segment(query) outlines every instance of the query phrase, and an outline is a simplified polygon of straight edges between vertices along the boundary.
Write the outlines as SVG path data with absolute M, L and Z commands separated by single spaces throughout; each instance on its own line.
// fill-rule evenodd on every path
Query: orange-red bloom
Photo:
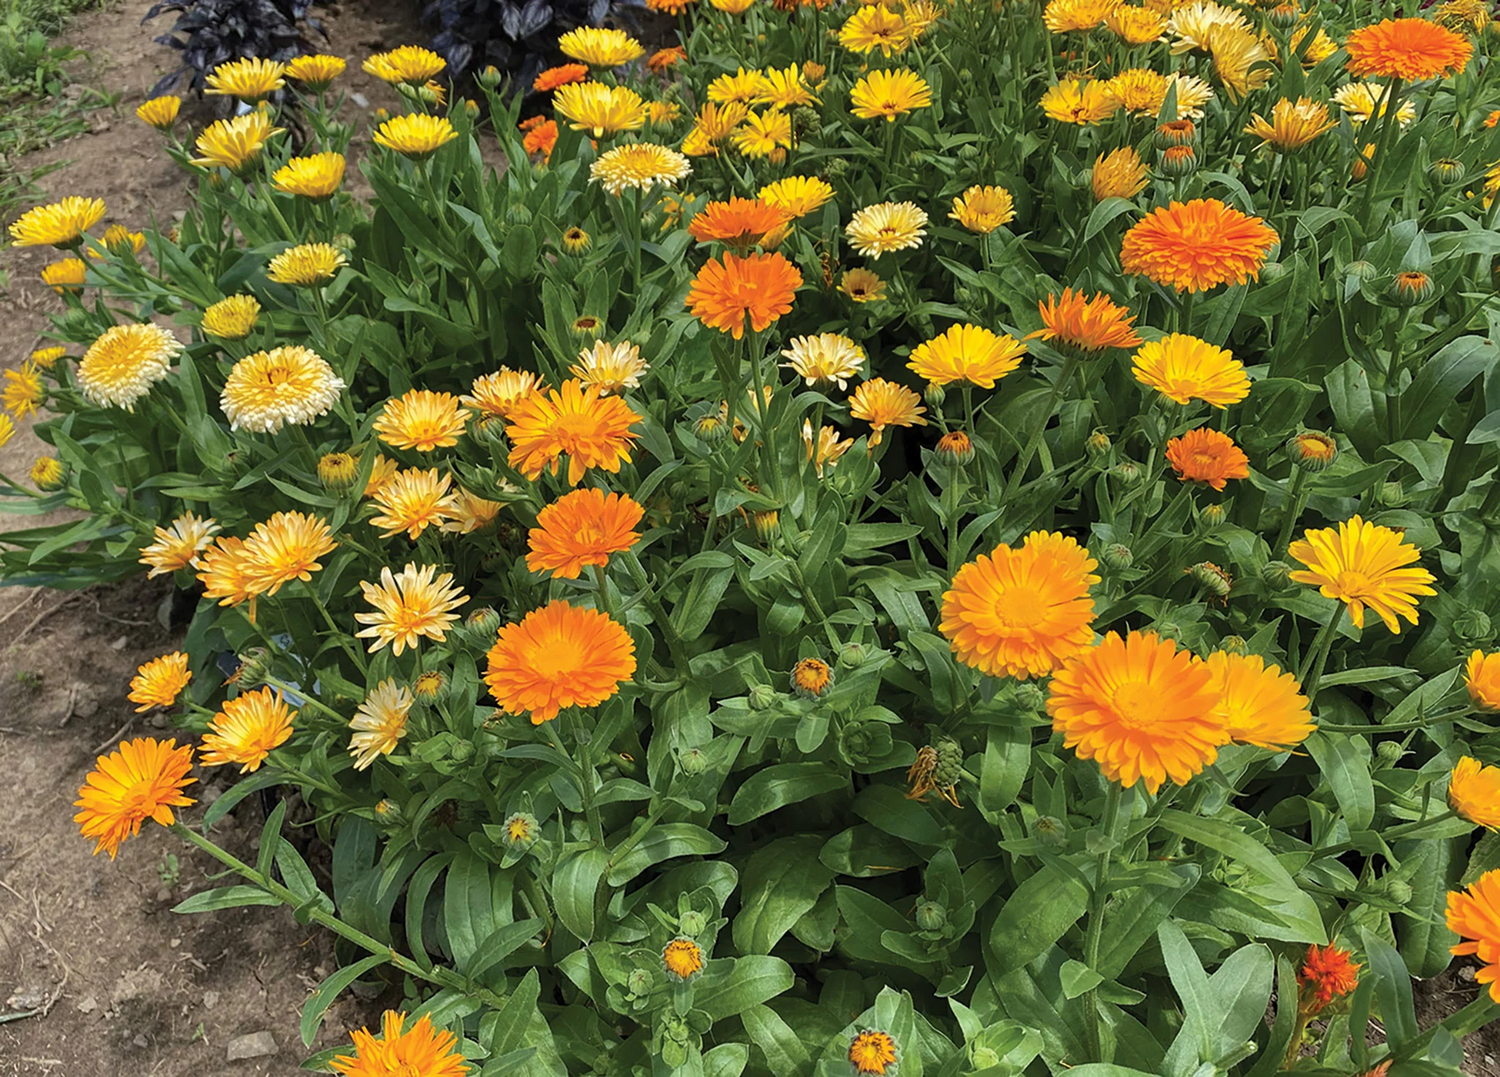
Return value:
M 1344 44 L 1349 56 L 1346 68 L 1357 77 L 1397 78 L 1412 81 L 1446 77 L 1463 71 L 1472 53 L 1472 44 L 1468 38 L 1433 22 L 1418 18 L 1385 19 L 1374 25 L 1355 29 Z
M 605 566 L 610 554 L 630 549 L 642 536 L 633 529 L 643 518 L 643 507 L 628 496 L 590 488 L 570 492 L 538 513 L 538 527 L 530 529 L 527 567 L 533 571 L 549 571 L 554 578 L 577 578 L 585 566 Z
M 1243 479 L 1249 476 L 1249 461 L 1246 455 L 1227 434 L 1208 428 L 1191 430 L 1167 443 L 1165 456 L 1182 481 L 1207 482 L 1213 489 L 1223 491 L 1228 479 Z
M 741 259 L 726 251 L 722 263 L 712 258 L 697 274 L 686 301 L 693 314 L 708 327 L 731 333 L 736 340 L 743 337 L 747 315 L 754 332 L 764 331 L 777 319 L 791 310 L 794 293 L 803 281 L 800 271 L 779 253 L 753 254 Z
M 1321 948 L 1314 944 L 1309 946 L 1303 967 L 1298 976 L 1298 981 L 1308 996 L 1308 1001 L 1304 1004 L 1309 1012 L 1316 1013 L 1336 998 L 1349 994 L 1356 988 L 1361 965 L 1352 961 L 1352 952 L 1331 945 Z
M 561 455 L 569 455 L 568 483 L 576 485 L 591 466 L 618 473 L 622 462 L 630 462 L 631 443 L 638 437 L 629 427 L 642 419 L 618 395 L 602 396 L 597 386 L 584 386 L 578 379 L 568 379 L 556 390 L 530 393 L 513 407 L 506 433 L 513 443 L 508 462 L 534 480 L 548 466 L 555 475 Z
M 586 64 L 578 63 L 571 63 L 545 69 L 536 76 L 533 83 L 533 89 L 538 92 L 549 92 L 567 84 L 587 81 L 590 71 Z
M 555 121 L 549 119 L 527 131 L 523 139 L 523 147 L 529 155 L 541 155 L 544 161 L 548 161 L 558 138 L 558 127 Z
M 1134 316 L 1102 292 L 1088 299 L 1082 291 L 1074 292 L 1071 287 L 1066 287 L 1060 297 L 1049 295 L 1046 300 L 1038 304 L 1044 327 L 1027 335 L 1025 339 L 1057 340 L 1063 344 L 1087 351 L 1138 346 L 1143 342 L 1132 327 Z
M 1174 202 L 1147 215 L 1127 232 L 1122 243 L 1121 262 L 1125 273 L 1143 275 L 1156 283 L 1192 293 L 1209 290 L 1219 285 L 1256 279 L 1271 247 L 1279 242 L 1278 234 L 1259 218 L 1248 216 L 1217 199 L 1195 199 L 1186 203 Z
M 782 207 L 759 200 L 731 197 L 728 202 L 711 202 L 693 218 L 688 227 L 689 234 L 700 243 L 721 242 L 741 252 L 762 242 L 767 235 L 784 227 L 793 217 Z

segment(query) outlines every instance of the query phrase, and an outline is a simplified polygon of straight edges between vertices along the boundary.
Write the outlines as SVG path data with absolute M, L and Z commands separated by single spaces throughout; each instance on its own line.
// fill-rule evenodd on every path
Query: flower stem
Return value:
M 1299 679 L 1303 683 L 1304 693 L 1310 702 L 1315 701 L 1317 690 L 1331 649 L 1332 643 L 1345 612 L 1344 604 L 1339 602 L 1329 620 L 1320 630 L 1315 640 L 1312 653 L 1300 672 Z
M 1101 826 L 1103 845 L 1098 857 L 1095 885 L 1090 896 L 1085 941 L 1085 963 L 1090 970 L 1097 970 L 1101 946 L 1105 904 L 1107 900 L 1110 863 L 1113 851 L 1113 835 L 1117 825 L 1122 795 L 1120 784 L 1110 781 L 1107 787 L 1104 814 Z M 1098 1008 L 1097 987 L 1085 993 L 1084 1003 L 1092 1056 L 1106 1063 L 1111 1060 L 1105 1057 L 1100 1015 Z

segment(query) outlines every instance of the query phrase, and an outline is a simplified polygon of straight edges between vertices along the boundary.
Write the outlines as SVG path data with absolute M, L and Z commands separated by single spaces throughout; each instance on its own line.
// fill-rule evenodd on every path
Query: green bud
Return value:
M 1380 271 L 1375 265 L 1365 260 L 1357 260 L 1347 264 L 1344 269 L 1346 274 L 1361 280 L 1369 280 L 1379 275 Z
M 862 721 L 848 724 L 841 729 L 838 736 L 837 747 L 841 759 L 849 766 L 860 766 L 889 755 L 893 745 L 893 739 L 888 724 L 877 721 Z
M 939 732 L 930 742 L 938 754 L 938 760 L 933 773 L 934 784 L 939 788 L 956 785 L 960 778 L 964 760 L 964 755 L 961 745 L 955 740 Z
M 1102 460 L 1108 456 L 1112 447 L 1112 442 L 1108 435 L 1102 430 L 1095 430 L 1086 441 L 1086 448 L 1090 457 L 1097 461 Z
M 248 648 L 238 656 L 240 664 L 236 676 L 236 683 L 241 691 L 251 691 L 265 684 L 265 679 L 271 672 L 273 664 L 272 656 L 266 647 L 254 646 Z
M 1046 695 L 1040 687 L 1034 683 L 1024 682 L 1017 685 L 1014 691 L 1013 698 L 1015 704 L 1020 710 L 1031 713 L 1036 713 L 1041 711 L 1045 705 Z
M 1116 479 L 1128 486 L 1133 485 L 1142 478 L 1142 469 L 1132 460 L 1122 460 L 1113 467 L 1111 473 Z
M 1208 597 L 1221 600 L 1226 599 L 1231 590 L 1233 581 L 1229 573 L 1212 562 L 1204 561 L 1191 566 L 1186 572 Z
M 476 753 L 475 745 L 470 741 L 460 740 L 454 743 L 450 757 L 456 762 L 463 763 L 473 758 Z
M 631 971 L 627 978 L 627 991 L 634 996 L 643 996 L 649 994 L 651 987 L 651 977 L 647 971 L 640 969 L 636 969 Z
M 1202 507 L 1198 517 L 1200 525 L 1206 530 L 1214 530 L 1222 525 L 1227 515 L 1225 505 L 1221 503 L 1212 503 Z
M 1405 880 L 1394 878 L 1388 878 L 1385 882 L 1385 896 L 1398 905 L 1405 905 L 1411 900 L 1413 893 L 1412 887 Z
M 1482 610 L 1471 608 L 1463 611 L 1453 620 L 1453 634 L 1464 643 L 1473 644 L 1485 642 L 1493 637 L 1493 629 L 1491 620 Z
M 765 711 L 777 706 L 781 695 L 769 685 L 760 684 L 752 687 L 748 696 L 749 705 L 752 710 Z
M 356 246 L 353 236 L 347 233 L 338 233 L 333 236 L 330 242 L 332 246 L 339 250 L 347 256 L 354 254 Z
M 502 622 L 499 613 L 491 607 L 481 607 L 470 612 L 464 621 L 464 633 L 472 644 L 486 649 L 494 644 Z
M 691 909 L 679 915 L 679 928 L 682 935 L 692 937 L 698 936 L 706 929 L 707 921 L 703 913 Z
M 1413 306 L 1424 302 L 1432 297 L 1435 287 L 1430 277 L 1425 273 L 1418 271 L 1404 271 L 1397 274 L 1388 288 L 1387 295 L 1396 304 L 1402 306 Z
M 1268 562 L 1261 568 L 1260 575 L 1261 580 L 1272 592 L 1279 592 L 1291 589 L 1293 582 L 1290 578 L 1291 568 L 1285 561 L 1273 560 Z
M 476 75 L 476 80 L 482 87 L 492 90 L 500 83 L 502 76 L 500 71 L 493 65 L 488 65 Z
M 1438 183 L 1447 186 L 1461 184 L 1466 177 L 1466 167 L 1462 161 L 1451 158 L 1443 158 L 1433 162 L 1430 168 L 1430 173 Z
M 709 762 L 708 758 L 702 750 L 695 747 L 681 753 L 679 757 L 679 765 L 683 773 L 688 776 L 695 776 L 701 774 L 708 768 Z
M 1394 764 L 1407 753 L 1398 740 L 1382 740 L 1376 747 L 1377 756 L 1388 765 Z
M 972 162 L 978 159 L 981 154 L 980 148 L 972 143 L 966 143 L 957 149 L 957 155 L 958 159 L 966 162 Z
M 1180 642 L 1182 638 L 1182 626 L 1174 621 L 1166 620 L 1158 622 L 1151 627 L 1160 637 Z
M 943 406 L 946 399 L 946 390 L 943 386 L 935 382 L 929 382 L 924 393 L 925 402 L 935 410 L 940 410 Z
M 540 838 L 540 825 L 535 816 L 528 812 L 517 812 L 509 816 L 503 824 L 504 830 L 503 841 L 509 848 L 524 850 L 531 847 Z
M 375 819 L 378 825 L 387 828 L 399 827 L 404 821 L 404 814 L 399 803 L 388 798 L 384 798 L 376 804 L 374 809 Z
M 1053 847 L 1060 846 L 1066 842 L 1066 831 L 1063 823 L 1054 816 L 1042 815 L 1037 817 L 1033 827 L 1033 836 L 1043 843 Z
M 1248 643 L 1242 636 L 1232 635 L 1223 638 L 1219 644 L 1219 650 L 1230 654 L 1243 655 L 1248 653 Z
M 867 655 L 867 647 L 857 642 L 851 642 L 844 645 L 838 653 L 837 664 L 840 668 L 848 670 L 856 669 L 865 662 Z
M 1389 508 L 1399 508 L 1404 506 L 1409 502 L 1409 497 L 1400 481 L 1383 482 L 1378 492 L 1377 500 L 1383 506 Z
M 926 901 L 917 905 L 915 911 L 915 919 L 919 928 L 924 931 L 937 931 L 943 928 L 947 923 L 946 913 L 942 906 L 934 902 Z
M 1121 543 L 1111 543 L 1103 548 L 1100 555 L 1101 562 L 1108 568 L 1115 571 L 1122 571 L 1130 568 L 1133 562 L 1133 553 L 1129 547 Z

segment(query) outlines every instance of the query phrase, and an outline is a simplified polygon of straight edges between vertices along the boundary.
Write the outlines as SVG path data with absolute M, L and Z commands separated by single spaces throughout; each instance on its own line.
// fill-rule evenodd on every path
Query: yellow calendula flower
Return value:
M 233 430 L 248 430 L 275 435 L 287 424 L 308 425 L 330 410 L 346 386 L 326 361 L 309 349 L 300 345 L 290 345 L 255 353 L 237 361 L 228 376 L 221 397 L 221 407 Z
M 1220 409 L 1244 399 L 1249 394 L 1250 384 L 1243 365 L 1227 350 L 1186 334 L 1171 334 L 1143 344 L 1132 359 L 1136 380 L 1178 404 L 1186 404 L 1193 400 L 1202 400 Z
M 199 760 L 205 767 L 239 763 L 242 774 L 258 770 L 271 751 L 290 739 L 298 712 L 287 705 L 280 691 L 273 692 L 268 686 L 226 701 L 210 723 L 209 730 L 203 737 L 203 753 Z
M 967 189 L 962 196 L 953 199 L 953 209 L 948 216 L 970 231 L 982 234 L 987 234 L 1011 222 L 1015 217 L 1013 198 L 1007 189 L 996 186 L 974 186 Z
M 369 520 L 372 526 L 382 528 L 381 537 L 390 538 L 404 531 L 414 543 L 428 526 L 440 525 L 445 521 L 458 518 L 457 498 L 451 491 L 452 477 L 440 474 L 437 469 L 396 471 L 396 464 L 387 461 L 390 471 L 383 469 L 377 459 L 377 468 L 365 493 L 374 500 L 378 512 Z M 382 476 L 379 485 L 375 481 L 377 474 Z
M 292 247 L 275 256 L 268 265 L 267 276 L 276 283 L 295 286 L 314 286 L 332 278 L 338 269 L 349 264 L 342 251 L 326 243 L 313 243 Z
M 465 429 L 468 413 L 461 405 L 458 397 L 450 393 L 413 389 L 399 397 L 387 401 L 374 425 L 374 430 L 383 442 L 396 448 L 428 452 L 441 447 L 453 447 Z
M 361 581 L 360 585 L 366 602 L 375 609 L 375 613 L 357 613 L 354 619 L 366 627 L 355 633 L 358 638 L 373 638 L 368 650 L 373 653 L 389 645 L 393 654 L 399 657 L 407 647 L 415 649 L 421 637 L 440 643 L 460 616 L 451 611 L 470 600 L 455 584 L 451 573 L 438 574 L 437 566 L 407 564 L 398 576 L 387 566 L 382 569 L 379 585 Z
M 1500 652 L 1487 654 L 1477 648 L 1470 654 L 1465 667 L 1465 687 L 1472 703 L 1476 709 L 1488 712 L 1500 711 Z
M 37 459 L 30 470 L 29 476 L 38 490 L 45 492 L 54 492 L 66 486 L 67 466 L 57 459 L 49 456 L 44 456 Z
M 1172 10 L 1167 19 L 1167 36 L 1172 40 L 1171 50 L 1174 55 L 1194 51 L 1206 53 L 1211 52 L 1211 38 L 1216 31 L 1223 28 L 1250 33 L 1250 23 L 1240 11 L 1220 5 L 1212 0 L 1198 0 Z
M 28 363 L 18 369 L 4 370 L 3 385 L 0 389 L 0 404 L 16 418 L 23 418 L 27 415 L 35 413 L 46 400 L 46 389 L 42 379 L 35 367 Z
M 909 33 L 903 17 L 881 2 L 859 7 L 839 29 L 838 40 L 843 47 L 859 54 L 867 54 L 878 48 L 885 57 L 904 51 L 909 42 Z
M 438 54 L 428 49 L 417 46 L 402 46 L 393 50 L 373 55 L 364 61 L 362 67 L 365 72 L 390 84 L 404 83 L 413 86 L 422 86 L 446 69 L 446 61 Z
M 736 104 L 747 105 L 772 90 L 772 84 L 760 69 L 747 70 L 741 67 L 732 75 L 727 73 L 717 77 L 710 82 L 707 93 L 709 102 L 719 104 Z
M 759 113 L 749 112 L 740 128 L 730 137 L 736 149 L 747 157 L 768 158 L 775 162 L 784 159 L 786 149 L 790 149 L 793 143 L 793 131 L 789 114 L 779 109 L 772 109 Z
M 58 360 L 66 357 L 66 348 L 61 346 L 51 346 L 32 351 L 29 357 L 29 362 L 38 369 L 51 370 Z
M 1112 197 L 1129 199 L 1140 193 L 1146 187 L 1149 177 L 1149 169 L 1132 146 L 1127 146 L 1098 157 L 1091 174 L 1091 187 L 1096 202 Z
M 833 198 L 835 192 L 830 185 L 819 177 L 791 176 L 776 181 L 761 188 L 758 193 L 759 200 L 781 208 L 794 218 L 800 218 L 820 208 Z
M 320 93 L 328 89 L 334 79 L 343 74 L 346 69 L 346 61 L 340 57 L 322 54 L 296 56 L 286 64 L 285 76 L 302 83 L 307 90 Z
M 219 301 L 205 308 L 201 326 L 202 331 L 207 335 L 226 340 L 238 340 L 248 336 L 256 324 L 262 307 L 252 295 L 238 294 Z
M 272 175 L 272 183 L 276 190 L 316 201 L 325 201 L 337 192 L 342 182 L 346 165 L 344 155 L 334 152 L 326 152 L 306 157 L 293 157 Z
M 152 385 L 168 375 L 170 362 L 182 351 L 182 345 L 166 329 L 150 323 L 114 325 L 91 344 L 80 362 L 76 372 L 77 383 L 85 398 L 99 406 L 115 406 L 133 412 L 135 403 L 148 394 Z
M 1167 77 L 1149 69 L 1141 68 L 1132 68 L 1121 72 L 1105 83 L 1107 89 L 1118 105 L 1133 115 L 1156 117 L 1164 103 L 1170 83 Z
M 816 475 L 820 479 L 824 478 L 825 472 L 833 469 L 839 460 L 855 443 L 854 438 L 840 439 L 840 431 L 832 425 L 823 425 L 815 438 L 813 433 L 811 421 L 804 419 L 802 435 L 806 460 L 814 465 Z
M 1333 99 L 1355 124 L 1364 124 L 1383 115 L 1389 102 L 1389 87 L 1373 81 L 1365 81 L 1346 84 L 1333 92 Z M 1401 127 L 1407 127 L 1416 117 L 1416 105 L 1408 98 L 1397 107 L 1396 118 Z
M 870 422 L 872 429 L 868 442 L 870 449 L 882 442 L 885 429 L 891 426 L 908 427 L 914 425 L 926 425 L 926 420 L 922 417 L 926 410 L 920 403 L 921 399 L 916 393 L 905 387 L 878 377 L 861 383 L 850 398 L 850 417 Z
M 1043 20 L 1050 33 L 1057 34 L 1072 32 L 1085 33 L 1102 24 L 1115 8 L 1120 0 L 1050 0 L 1043 13 Z
M 109 226 L 100 241 L 96 244 L 91 242 L 88 247 L 88 255 L 98 260 L 108 254 L 118 257 L 129 255 L 137 255 L 144 251 L 146 244 L 146 238 L 143 232 L 132 232 L 126 226 L 117 223 Z
M 1040 100 L 1040 105 L 1045 114 L 1056 121 L 1084 125 L 1094 124 L 1113 115 L 1119 109 L 1118 101 L 1110 91 L 1107 83 L 1099 80 L 1085 81 L 1068 78 L 1047 89 Z
M 156 129 L 163 131 L 170 130 L 175 124 L 181 108 L 181 97 L 176 95 L 165 95 L 148 99 L 136 108 L 136 115 L 141 121 Z
M 669 126 L 681 117 L 682 109 L 680 105 L 674 102 L 662 101 L 651 101 L 646 104 L 647 122 L 653 126 Z
M 613 345 L 597 340 L 592 348 L 582 350 L 576 362 L 570 366 L 571 373 L 585 385 L 597 388 L 601 396 L 620 393 L 625 389 L 639 388 L 640 378 L 649 368 L 639 352 L 639 347 L 627 341 Z
M 1262 88 L 1269 83 L 1273 73 L 1269 66 L 1271 58 L 1262 41 L 1254 33 L 1229 26 L 1220 26 L 1211 33 L 1210 42 L 1214 73 L 1223 84 L 1230 102 L 1237 103 L 1252 91 Z
M 310 582 L 312 572 L 322 570 L 319 558 L 338 548 L 328 523 L 320 517 L 294 511 L 276 513 L 255 527 L 252 533 L 243 543 L 252 592 L 275 595 L 282 586 L 295 580 Z
M 1243 130 L 1261 139 L 1262 146 L 1270 146 L 1282 153 L 1290 153 L 1305 147 L 1320 135 L 1337 125 L 1329 117 L 1326 104 L 1301 97 L 1294 102 L 1283 97 L 1272 106 L 1272 117 L 1269 122 L 1258 113 L 1252 114 L 1252 122 Z
M 372 139 L 376 144 L 415 160 L 425 159 L 459 136 L 447 118 L 418 113 L 410 113 L 390 118 L 380 125 Z
M 864 351 L 852 340 L 842 334 L 822 333 L 817 335 L 792 338 L 781 354 L 789 361 L 779 365 L 791 369 L 803 378 L 807 387 L 826 387 L 836 384 L 840 390 L 847 389 L 848 381 L 857 376 L 865 359 Z
M 244 115 L 217 121 L 204 130 L 195 143 L 196 149 L 203 156 L 193 159 L 192 163 L 204 168 L 223 167 L 236 174 L 257 160 L 268 140 L 284 130 L 273 126 L 270 114 L 262 109 Z
M 136 713 L 143 713 L 157 707 L 171 707 L 190 681 L 192 674 L 188 667 L 188 654 L 179 651 L 153 659 L 139 666 L 136 675 L 130 680 L 130 691 L 126 699 L 137 704 Z
M 687 938 L 677 938 L 667 944 L 663 952 L 663 966 L 670 975 L 679 980 L 687 980 L 701 970 L 704 966 L 703 954 L 698 945 Z
M 965 382 L 986 389 L 993 389 L 996 382 L 1019 367 L 1022 356 L 1027 353 L 1027 346 L 1008 335 L 997 334 L 983 327 L 966 324 L 955 324 L 943 333 L 917 346 L 912 351 L 907 367 L 930 383 L 944 386 L 956 382 Z
M 557 42 L 558 49 L 567 56 L 593 67 L 611 68 L 629 63 L 643 55 L 645 50 L 641 43 L 623 31 L 617 29 L 585 26 L 577 28 L 561 35 Z
M 1103 24 L 1126 44 L 1132 46 L 1140 46 L 1157 40 L 1164 34 L 1167 22 L 1163 15 L 1147 8 L 1122 5 L 1115 7 L 1106 17 Z
M 1420 550 L 1405 541 L 1401 532 L 1368 522 L 1357 515 L 1333 528 L 1308 530 L 1302 539 L 1290 543 L 1288 553 L 1307 568 L 1290 573 L 1291 580 L 1317 587 L 1322 595 L 1345 603 L 1352 625 L 1363 628 L 1365 608 L 1373 610 L 1393 634 L 1402 630 L 1398 617 L 1417 624 L 1417 597 L 1434 595 L 1435 576 L 1420 566 L 1410 567 L 1421 558 Z
M 213 70 L 206 78 L 206 94 L 232 96 L 247 102 L 253 103 L 265 98 L 284 87 L 285 64 L 276 61 L 251 57 L 224 63 Z
M 649 143 L 639 143 L 619 146 L 601 155 L 590 168 L 590 179 L 599 183 L 610 194 L 618 196 L 628 189 L 647 190 L 658 183 L 669 188 L 692 172 L 691 165 L 684 155 L 665 147 Z
M 755 0 L 709 0 L 710 5 L 716 9 L 727 14 L 736 15 L 743 14 L 754 4 Z
M 841 278 L 839 289 L 853 301 L 859 303 L 880 301 L 886 299 L 886 285 L 882 278 L 872 270 L 861 268 L 846 270 Z
M 770 69 L 761 76 L 762 85 L 761 92 L 751 99 L 750 103 L 788 109 L 800 105 L 818 104 L 819 99 L 805 83 L 803 73 L 795 63 L 782 70 Z
M 573 130 L 588 131 L 595 139 L 623 131 L 637 130 L 645 124 L 647 116 L 645 102 L 634 90 L 623 86 L 609 86 L 597 81 L 564 85 L 554 95 L 553 106 L 557 114 L 569 120 Z
M 1475 758 L 1464 755 L 1452 769 L 1447 792 L 1449 803 L 1457 814 L 1469 821 L 1492 830 L 1500 829 L 1500 767 L 1484 765 Z
M 850 95 L 851 111 L 854 116 L 864 119 L 885 119 L 891 123 L 899 116 L 917 109 L 930 107 L 932 102 L 930 88 L 926 81 L 908 68 L 893 71 L 877 69 L 860 79 L 853 88 Z
M 415 702 L 413 692 L 393 679 L 387 679 L 379 683 L 365 698 L 350 721 L 352 732 L 349 748 L 356 770 L 364 770 L 373 764 L 378 757 L 390 754 L 407 732 L 408 715 Z
M 40 278 L 58 294 L 76 293 L 82 289 L 86 279 L 87 267 L 85 262 L 78 258 L 68 258 L 47 264 L 40 272 Z
M 139 562 L 151 568 L 147 578 L 153 578 L 186 568 L 199 566 L 201 554 L 212 544 L 214 536 L 220 529 L 216 519 L 198 517 L 191 512 L 173 520 L 169 528 L 154 528 L 154 542 L 142 548 Z
M 14 247 L 36 246 L 73 247 L 79 243 L 84 233 L 105 215 L 105 204 L 101 199 L 69 196 L 58 202 L 33 208 L 12 223 L 9 230 Z

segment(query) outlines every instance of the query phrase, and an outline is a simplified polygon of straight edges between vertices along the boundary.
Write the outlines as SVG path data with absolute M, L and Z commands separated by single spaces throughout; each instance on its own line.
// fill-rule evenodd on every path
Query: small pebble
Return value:
M 269 1031 L 262 1031 L 233 1038 L 227 1043 L 227 1061 L 231 1062 L 240 1060 L 274 1055 L 277 1051 L 276 1041 Z

